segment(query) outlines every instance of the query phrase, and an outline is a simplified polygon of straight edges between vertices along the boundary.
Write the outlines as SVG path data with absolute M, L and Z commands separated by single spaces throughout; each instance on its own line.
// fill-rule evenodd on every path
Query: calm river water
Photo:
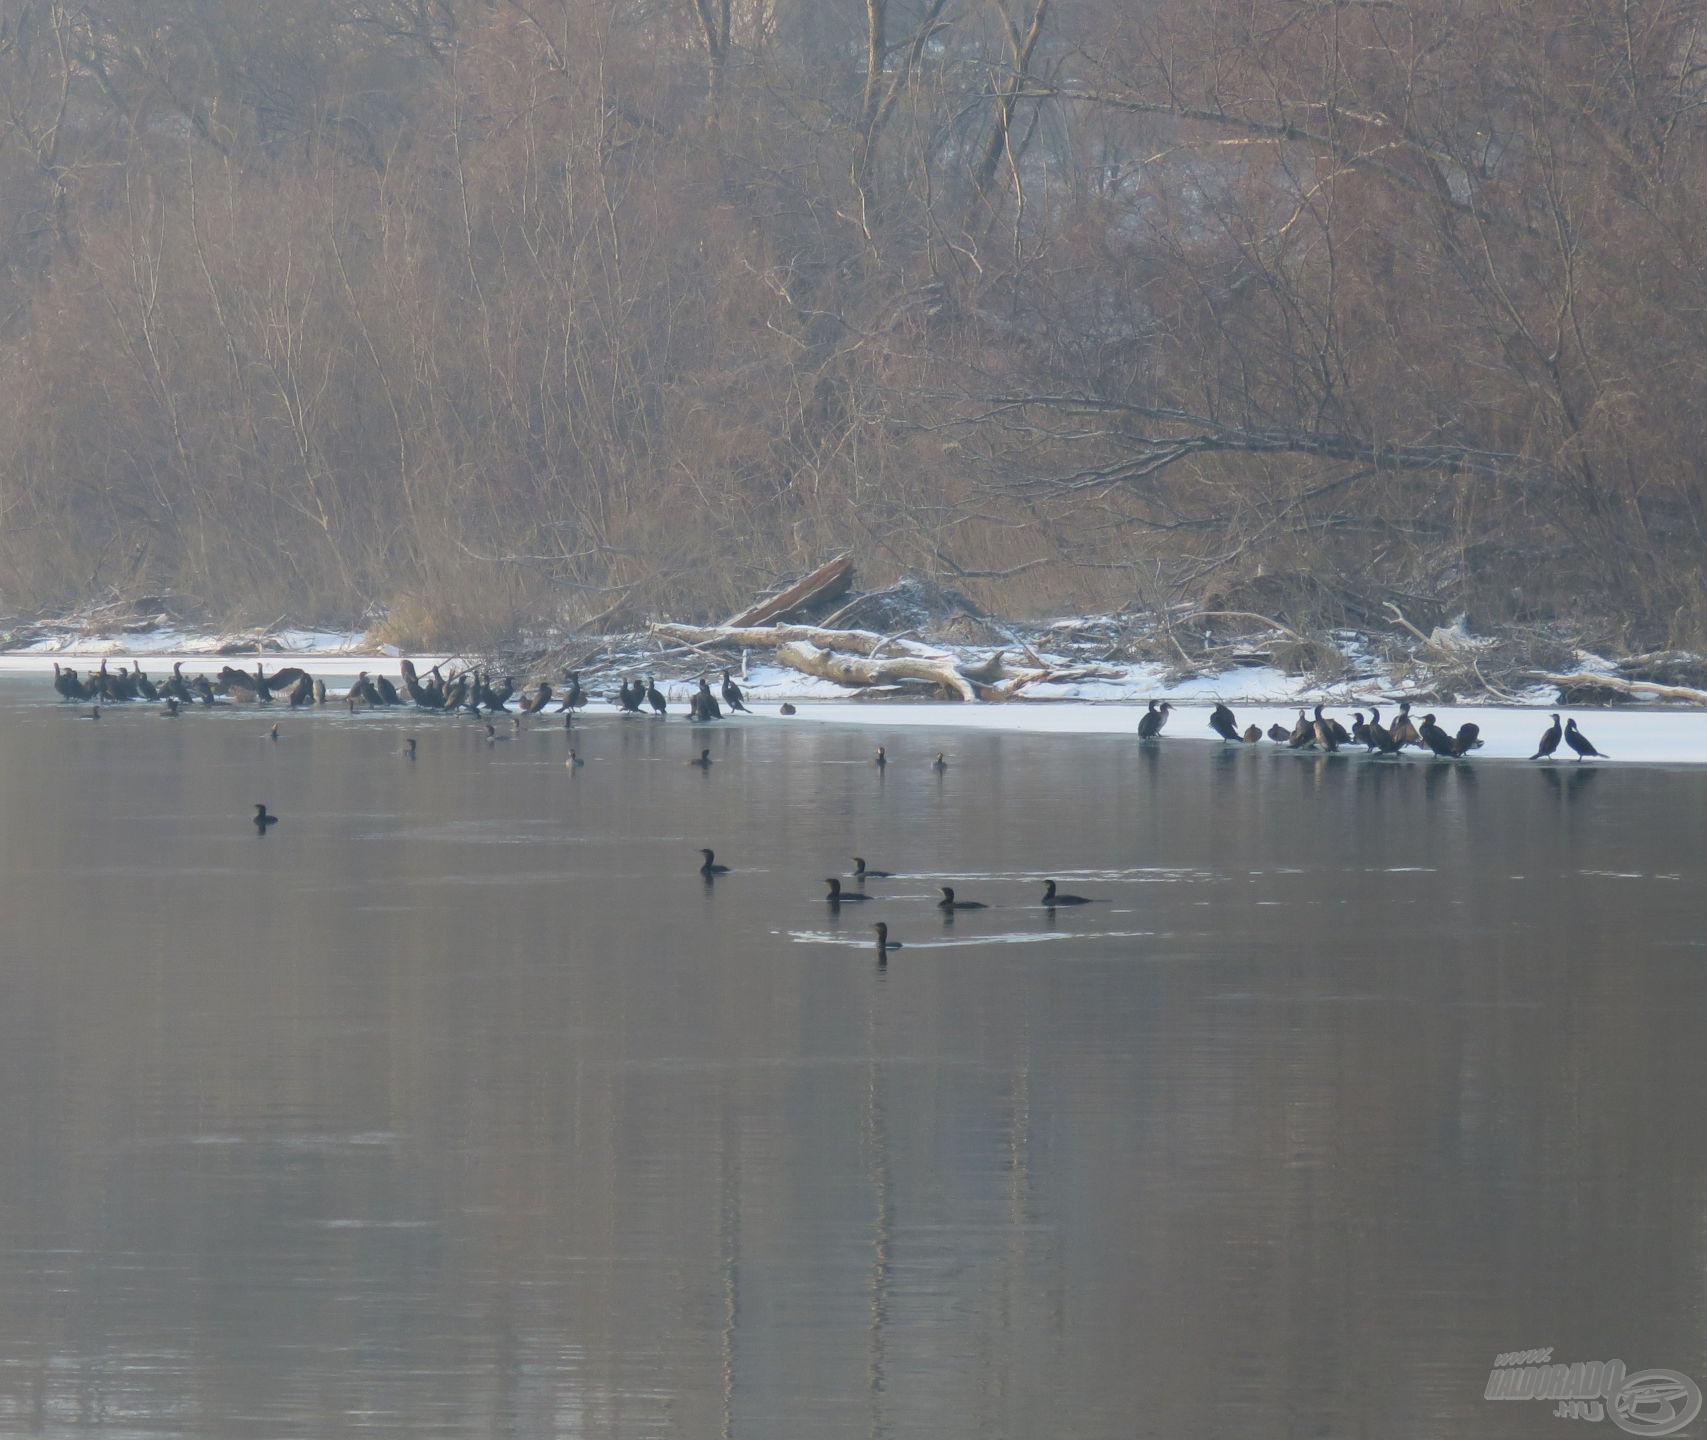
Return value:
M 1561 1436 L 1577 1433 L 1549 1405 L 1483 1399 L 1495 1354 L 1530 1348 L 1707 1378 L 1707 864 L 1707 773 L 1627 767 L 1389 764 L 1185 742 L 912 731 L 754 719 L 707 727 L 596 714 L 577 725 L 578 771 L 551 724 L 492 745 L 465 721 L 238 709 L 166 720 L 145 704 L 83 718 L 36 678 L 0 687 L 0 1434 L 177 1437 L 816 1437 Z M 859 855 L 898 874 L 832 913 L 822 883 Z M 1100 903 L 1046 914 L 1037 904 L 1044 876 Z M 941 883 L 989 906 L 946 921 L 933 906 Z M 869 927 L 879 918 L 905 946 L 878 968 Z M 733 869 L 709 885 L 696 872 L 702 845 Z M 265 837 L 249 823 L 257 800 L 283 818 Z

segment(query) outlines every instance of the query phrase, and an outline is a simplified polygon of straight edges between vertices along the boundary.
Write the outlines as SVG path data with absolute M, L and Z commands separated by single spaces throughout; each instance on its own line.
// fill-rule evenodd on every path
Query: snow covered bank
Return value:
M 1121 678 L 1037 686 L 1022 699 L 996 704 L 859 700 L 831 682 L 768 663 L 736 671 L 759 720 L 777 717 L 777 707 L 787 700 L 798 713 L 786 722 L 855 725 L 891 732 L 928 728 L 1040 733 L 1132 736 L 1147 699 L 1168 700 L 1175 708 L 1160 744 L 1222 744 L 1206 726 L 1211 704 L 1221 699 L 1234 708 L 1239 726 L 1293 725 L 1300 707 L 1322 704 L 1348 727 L 1353 711 L 1379 705 L 1389 723 L 1411 686 L 1375 675 L 1327 686 L 1268 667 L 1245 667 L 1169 685 L 1161 666 L 1131 666 Z M 223 663 L 241 667 L 299 665 L 334 682 L 365 672 L 397 676 L 401 654 L 352 634 L 294 631 L 274 633 L 265 652 L 231 653 L 232 639 L 160 631 L 80 642 L 58 640 L 0 654 L 0 675 L 42 675 L 44 702 L 58 703 L 45 682 L 56 662 L 86 669 L 106 656 L 110 669 L 139 664 L 157 679 L 180 660 L 188 674 L 216 672 Z M 1585 763 L 1707 765 L 1707 711 L 1666 708 L 1591 709 L 1558 707 L 1550 687 L 1539 686 L 1521 696 L 1525 706 L 1449 705 L 1413 698 L 1415 716 L 1433 711 L 1449 734 L 1468 720 L 1479 724 L 1485 744 L 1467 763 L 1528 759 L 1555 708 L 1571 715 L 1610 760 Z M 592 717 L 610 713 L 618 673 L 647 674 L 657 656 L 614 648 L 602 668 L 589 666 Z M 659 681 L 675 715 L 684 710 L 691 680 Z M 423 672 L 436 663 L 459 669 L 457 657 L 409 656 Z M 1442 764 L 1411 749 L 1400 763 Z M 516 674 L 517 684 L 530 685 L 538 677 Z M 695 658 L 715 675 L 712 657 Z M 907 764 L 904 749 L 892 759 Z M 1568 753 L 1560 763 L 1577 764 Z

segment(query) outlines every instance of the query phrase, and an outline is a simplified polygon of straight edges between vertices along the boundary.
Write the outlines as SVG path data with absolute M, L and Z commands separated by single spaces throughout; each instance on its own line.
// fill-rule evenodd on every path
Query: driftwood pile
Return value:
M 969 702 L 1009 700 L 1033 684 L 1123 678 L 1124 671 L 1100 666 L 1053 667 L 1028 646 L 1016 645 L 1024 660 L 1009 660 L 1007 650 L 998 650 L 974 662 L 901 636 L 885 636 L 871 631 L 831 629 L 802 625 L 735 626 L 695 626 L 656 622 L 649 628 L 658 637 L 698 648 L 748 648 L 772 650 L 779 665 L 857 689 L 923 682 L 937 687 L 947 695 Z

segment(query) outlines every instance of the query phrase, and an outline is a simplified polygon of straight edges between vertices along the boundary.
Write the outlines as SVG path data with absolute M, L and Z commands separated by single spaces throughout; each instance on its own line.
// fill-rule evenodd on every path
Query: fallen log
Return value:
M 789 642 L 804 642 L 822 649 L 843 650 L 871 656 L 881 649 L 894 649 L 906 654 L 935 659 L 947 658 L 941 649 L 862 630 L 836 630 L 796 625 L 742 626 L 695 626 L 655 621 L 649 628 L 656 635 L 692 646 L 722 646 L 768 649 Z
M 837 598 L 851 587 L 853 573 L 852 556 L 844 554 L 815 570 L 779 594 L 757 603 L 726 621 L 726 627 L 752 626 L 779 619 L 812 602 Z
M 906 679 L 934 683 L 968 702 L 976 701 L 978 696 L 973 683 L 960 674 L 951 658 L 902 655 L 880 660 L 836 654 L 804 640 L 786 642 L 776 647 L 776 658 L 779 663 L 802 672 L 849 686 L 865 687 L 892 684 Z
M 1585 671 L 1563 674 L 1536 670 L 1528 672 L 1531 676 L 1562 687 L 1584 685 L 1601 687 L 1621 693 L 1657 699 L 1681 700 L 1700 705 L 1707 705 L 1707 691 L 1691 687 L 1666 685 L 1655 682 L 1627 680 L 1619 677 Z
M 658 621 L 649 627 L 655 636 L 697 649 L 724 646 L 773 650 L 778 663 L 810 675 L 852 687 L 880 686 L 908 680 L 931 682 L 966 701 L 1010 699 L 1024 688 L 1042 683 L 1067 683 L 1088 679 L 1122 677 L 1123 671 L 1097 666 L 1076 666 L 1057 670 L 1041 663 L 1034 669 L 1010 665 L 1003 650 L 978 659 L 959 659 L 949 652 L 899 637 L 885 637 L 874 632 L 787 625 L 755 627 L 693 626 Z

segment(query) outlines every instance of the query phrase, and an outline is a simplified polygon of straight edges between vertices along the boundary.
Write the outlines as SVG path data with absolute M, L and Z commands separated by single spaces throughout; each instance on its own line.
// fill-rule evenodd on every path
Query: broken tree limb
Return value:
M 1680 700 L 1699 705 L 1707 705 L 1707 690 L 1681 686 L 1673 686 L 1647 681 L 1633 681 L 1609 675 L 1585 671 L 1563 674 L 1536 670 L 1529 672 L 1534 677 L 1562 687 L 1579 686 L 1596 686 L 1631 695 L 1659 699 Z
M 836 598 L 850 589 L 853 575 L 853 561 L 850 555 L 844 554 L 820 567 L 776 596 L 761 601 L 731 618 L 727 623 L 728 627 L 752 626 L 779 619 L 809 603 Z
M 902 655 L 882 660 L 836 654 L 805 640 L 791 640 L 778 645 L 775 652 L 777 662 L 807 674 L 849 686 L 876 686 L 911 680 L 934 683 L 969 703 L 978 699 L 974 684 L 960 673 L 951 658 Z

